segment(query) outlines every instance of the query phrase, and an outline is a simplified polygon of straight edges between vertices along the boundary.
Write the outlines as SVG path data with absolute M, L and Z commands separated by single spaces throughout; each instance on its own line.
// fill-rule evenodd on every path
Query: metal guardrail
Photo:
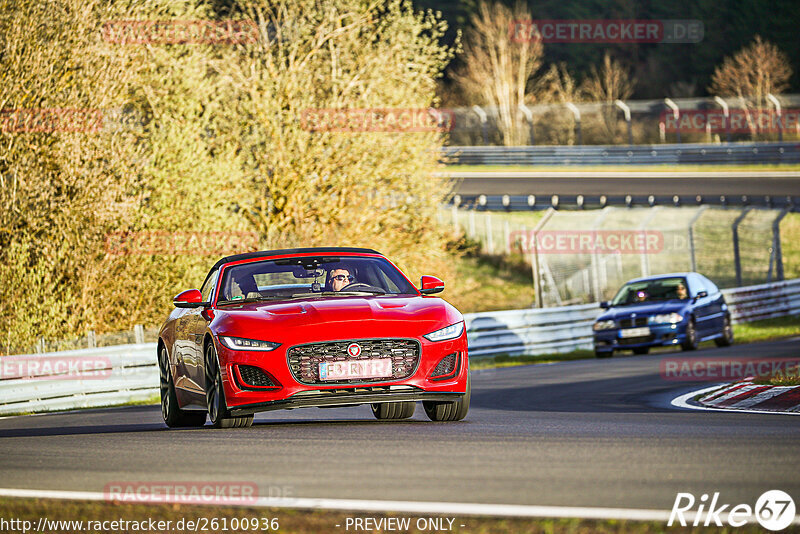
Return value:
M 567 352 L 583 349 L 591 350 L 593 337 L 592 324 L 602 311 L 597 303 L 551 308 L 516 310 L 465 315 L 471 357 L 506 355 L 515 356 Z M 756 320 L 800 314 L 800 278 L 781 282 L 721 290 L 730 308 L 733 323 L 742 323 Z
M 0 357 L 0 415 L 55 411 L 115 405 L 149 398 L 159 392 L 159 382 L 155 343 L 135 344 L 17 356 Z M 596 303 L 563 307 L 503 311 L 465 315 L 471 357 L 502 355 L 532 355 L 592 348 L 592 323 L 602 311 Z M 800 278 L 781 282 L 723 290 L 735 322 L 747 322 L 760 319 L 800 314 Z
M 5 356 L 0 359 L 0 414 L 29 413 L 107 406 L 148 399 L 159 392 L 159 381 L 156 354 L 156 343 L 142 343 L 28 355 Z
M 624 164 L 645 165 L 674 164 L 800 164 L 800 145 L 795 142 L 764 142 L 760 143 L 697 144 L 621 145 L 573 145 L 549 146 L 545 145 L 512 147 L 500 146 L 446 146 L 440 151 L 448 164 L 477 165 L 616 165 Z

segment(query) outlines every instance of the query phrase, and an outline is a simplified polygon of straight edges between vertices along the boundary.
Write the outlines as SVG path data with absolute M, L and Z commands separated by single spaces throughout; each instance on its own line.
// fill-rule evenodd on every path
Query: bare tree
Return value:
M 595 66 L 591 67 L 590 75 L 582 84 L 581 91 L 587 100 L 605 103 L 602 113 L 602 120 L 604 135 L 612 142 L 617 134 L 618 115 L 614 104 L 616 100 L 625 100 L 631 96 L 635 82 L 630 76 L 627 69 L 619 62 L 606 53 L 603 59 L 603 63 L 600 69 Z
M 520 24 L 529 30 L 531 18 L 529 11 L 520 2 L 512 9 L 498 2 L 494 3 L 482 2 L 471 20 L 472 27 L 466 32 L 462 59 L 465 65 L 453 75 L 468 97 L 483 105 L 497 107 L 499 126 L 505 145 L 517 145 L 527 142 L 527 132 L 521 126 L 521 119 L 518 110 L 519 104 L 524 103 L 531 79 L 540 67 L 543 54 L 543 46 L 535 30 L 521 38 L 515 31 L 515 25 Z
M 757 132 L 757 122 L 754 118 L 754 111 L 768 109 L 767 94 L 779 94 L 788 88 L 792 71 L 787 55 L 771 43 L 762 40 L 760 36 L 756 36 L 753 42 L 733 55 L 728 57 L 715 69 L 709 89 L 712 94 L 737 98 L 745 112 L 750 130 L 754 136 Z
M 561 63 L 557 65 L 552 65 L 546 73 L 537 79 L 531 96 L 536 102 L 555 104 L 552 108 L 547 110 L 538 122 L 546 140 L 555 144 L 566 144 L 571 145 L 575 143 L 575 122 L 573 114 L 566 108 L 564 104 L 578 102 L 581 98 L 580 89 L 574 77 L 569 73 L 565 64 Z

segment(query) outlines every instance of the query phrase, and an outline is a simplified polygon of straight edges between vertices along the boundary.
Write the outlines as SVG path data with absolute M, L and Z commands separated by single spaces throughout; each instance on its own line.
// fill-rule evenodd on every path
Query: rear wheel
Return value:
M 638 347 L 632 349 L 634 354 L 639 355 L 645 355 L 649 353 L 650 347 Z
M 166 347 L 161 346 L 158 357 L 162 416 L 167 426 L 172 428 L 181 427 L 199 427 L 204 425 L 206 420 L 206 412 L 183 410 L 179 408 L 172 375 L 170 370 L 168 357 Z
M 429 419 L 433 421 L 458 421 L 464 419 L 468 413 L 471 395 L 471 380 L 468 374 L 466 391 L 462 398 L 454 402 L 444 401 L 423 401 L 423 407 Z
M 699 344 L 696 329 L 695 322 L 694 318 L 690 318 L 689 322 L 686 328 L 686 334 L 685 332 L 686 340 L 680 345 L 684 351 L 689 351 L 696 350 Z
M 372 403 L 371 406 L 373 415 L 380 420 L 397 420 L 410 418 L 414 414 L 416 403 L 412 401 L 407 402 L 383 403 Z
M 213 343 L 208 343 L 205 354 L 206 401 L 207 399 L 208 415 L 213 427 L 218 428 L 224 428 L 247 427 L 251 426 L 253 421 L 253 415 L 238 417 L 231 416 L 227 408 L 221 374 L 216 351 Z
M 722 337 L 714 340 L 718 347 L 726 347 L 732 345 L 734 341 L 734 334 L 732 328 L 731 322 L 729 316 L 725 316 Z

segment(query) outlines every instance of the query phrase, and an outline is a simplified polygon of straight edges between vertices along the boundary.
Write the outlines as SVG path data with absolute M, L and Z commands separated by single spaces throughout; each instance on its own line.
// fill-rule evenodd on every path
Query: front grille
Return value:
M 419 361 L 421 349 L 419 341 L 408 339 L 373 339 L 369 340 L 351 340 L 308 344 L 291 347 L 287 351 L 288 364 L 293 375 L 300 382 L 306 384 L 329 384 L 366 383 L 400 379 L 410 376 L 417 368 Z M 392 361 L 392 377 L 339 380 L 320 380 L 319 373 L 319 364 L 325 362 L 376 359 L 389 357 Z M 348 354 L 347 347 L 354 342 L 361 346 L 361 353 L 355 357 Z
M 654 335 L 650 334 L 652 335 L 627 338 L 622 338 L 618 340 L 618 345 L 627 345 L 643 343 L 652 342 L 654 339 Z
M 620 328 L 627 328 L 636 327 L 647 326 L 648 322 L 647 317 L 638 317 L 634 319 L 627 318 L 629 319 L 623 319 L 619 321 Z
M 246 365 L 238 365 L 238 369 L 244 386 L 263 387 L 276 387 L 276 385 L 264 371 L 257 367 Z

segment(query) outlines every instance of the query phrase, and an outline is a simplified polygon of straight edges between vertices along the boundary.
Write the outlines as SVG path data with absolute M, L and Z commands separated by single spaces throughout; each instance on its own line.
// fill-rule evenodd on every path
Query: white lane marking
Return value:
M 609 519 L 645 521 L 669 521 L 669 511 L 659 510 L 591 507 L 545 506 L 467 503 L 399 501 L 310 498 L 277 498 L 261 497 L 250 502 L 228 503 L 219 503 L 220 505 L 287 508 L 316 509 L 367 512 L 387 512 L 421 514 L 494 516 L 513 517 L 537 517 L 595 519 L 603 520 Z M 0 489 L 0 496 L 7 497 L 41 498 L 102 501 L 107 500 L 104 493 L 77 491 L 14 489 Z M 159 496 L 157 503 L 174 502 L 186 504 L 186 500 Z
M 675 407 L 687 409 L 733 413 L 755 413 L 775 415 L 800 415 L 800 412 L 774 411 L 746 409 L 716 408 L 712 407 L 695 405 L 688 402 L 691 399 L 720 387 L 720 383 L 713 386 L 683 394 L 673 399 L 670 404 Z
M 569 518 L 599 520 L 619 520 L 668 522 L 671 511 L 647 509 L 522 505 L 442 502 L 391 501 L 344 499 L 306 498 L 278 498 L 262 497 L 249 502 L 219 503 L 223 505 L 249 507 L 310 509 L 364 512 L 427 514 L 465 516 L 552 518 Z M 108 501 L 105 494 L 97 492 L 49 490 L 11 489 L 0 489 L 0 497 L 39 498 L 102 501 Z M 172 503 L 187 504 L 185 499 L 166 496 L 160 497 L 151 504 Z M 683 514 L 687 521 L 693 522 L 698 512 L 688 512 Z M 722 520 L 727 522 L 727 514 L 719 514 Z M 755 524 L 755 519 L 751 517 L 747 521 Z M 800 525 L 800 516 L 793 521 Z M 707 516 L 701 514 L 701 520 Z

